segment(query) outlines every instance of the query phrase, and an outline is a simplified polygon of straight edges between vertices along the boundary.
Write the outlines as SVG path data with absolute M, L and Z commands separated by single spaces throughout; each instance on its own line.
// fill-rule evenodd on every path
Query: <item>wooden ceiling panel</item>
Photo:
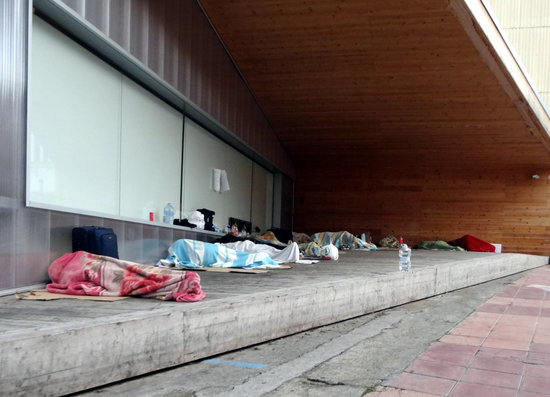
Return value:
M 305 157 L 313 161 L 319 157 L 360 156 L 379 160 L 397 155 L 404 161 L 454 162 L 458 165 L 469 163 L 478 166 L 519 167 L 527 168 L 550 162 L 550 155 L 540 138 L 544 133 L 535 134 L 518 109 L 518 100 L 511 98 L 465 31 L 449 0 L 291 0 L 200 0 L 201 4 L 283 144 L 296 163 Z

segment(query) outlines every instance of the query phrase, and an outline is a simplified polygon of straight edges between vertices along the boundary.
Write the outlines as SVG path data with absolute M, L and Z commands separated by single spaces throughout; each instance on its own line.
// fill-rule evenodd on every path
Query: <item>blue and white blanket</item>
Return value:
M 167 261 L 173 263 L 176 267 L 195 268 L 209 267 L 228 268 L 275 268 L 280 266 L 265 253 L 249 253 L 235 250 L 222 245 L 187 239 L 181 239 L 176 241 L 169 247 Z

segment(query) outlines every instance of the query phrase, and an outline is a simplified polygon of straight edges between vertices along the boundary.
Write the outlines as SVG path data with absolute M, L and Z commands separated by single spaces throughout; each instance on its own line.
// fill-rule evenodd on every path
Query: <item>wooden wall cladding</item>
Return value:
M 295 216 L 295 230 L 310 234 L 315 232 L 347 230 L 353 233 L 371 232 L 375 244 L 386 235 L 403 236 L 408 243 L 413 245 L 424 240 L 453 240 L 465 234 L 470 234 L 487 241 L 502 244 L 503 252 L 517 252 L 546 255 L 550 255 L 550 182 L 548 178 L 550 169 L 538 170 L 540 179 L 533 179 L 530 173 L 507 170 L 443 170 L 418 166 L 403 169 L 396 165 L 374 167 L 370 164 L 363 166 L 330 167 L 312 164 L 311 168 L 306 165 L 300 166 L 296 183 Z

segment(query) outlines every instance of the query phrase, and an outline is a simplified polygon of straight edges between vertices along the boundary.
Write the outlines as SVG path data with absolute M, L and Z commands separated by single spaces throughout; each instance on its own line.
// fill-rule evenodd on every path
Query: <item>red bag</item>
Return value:
M 452 241 L 448 241 L 448 244 L 461 247 L 468 251 L 485 252 L 495 252 L 495 246 L 485 241 L 475 237 L 471 235 L 465 235 L 460 238 Z

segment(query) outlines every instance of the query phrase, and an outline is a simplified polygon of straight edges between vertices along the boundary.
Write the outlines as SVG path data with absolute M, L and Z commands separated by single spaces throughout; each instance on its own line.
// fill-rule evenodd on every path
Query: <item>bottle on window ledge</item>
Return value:
M 172 203 L 168 202 L 164 208 L 163 217 L 163 223 L 169 224 L 173 224 L 175 211 L 174 210 Z

